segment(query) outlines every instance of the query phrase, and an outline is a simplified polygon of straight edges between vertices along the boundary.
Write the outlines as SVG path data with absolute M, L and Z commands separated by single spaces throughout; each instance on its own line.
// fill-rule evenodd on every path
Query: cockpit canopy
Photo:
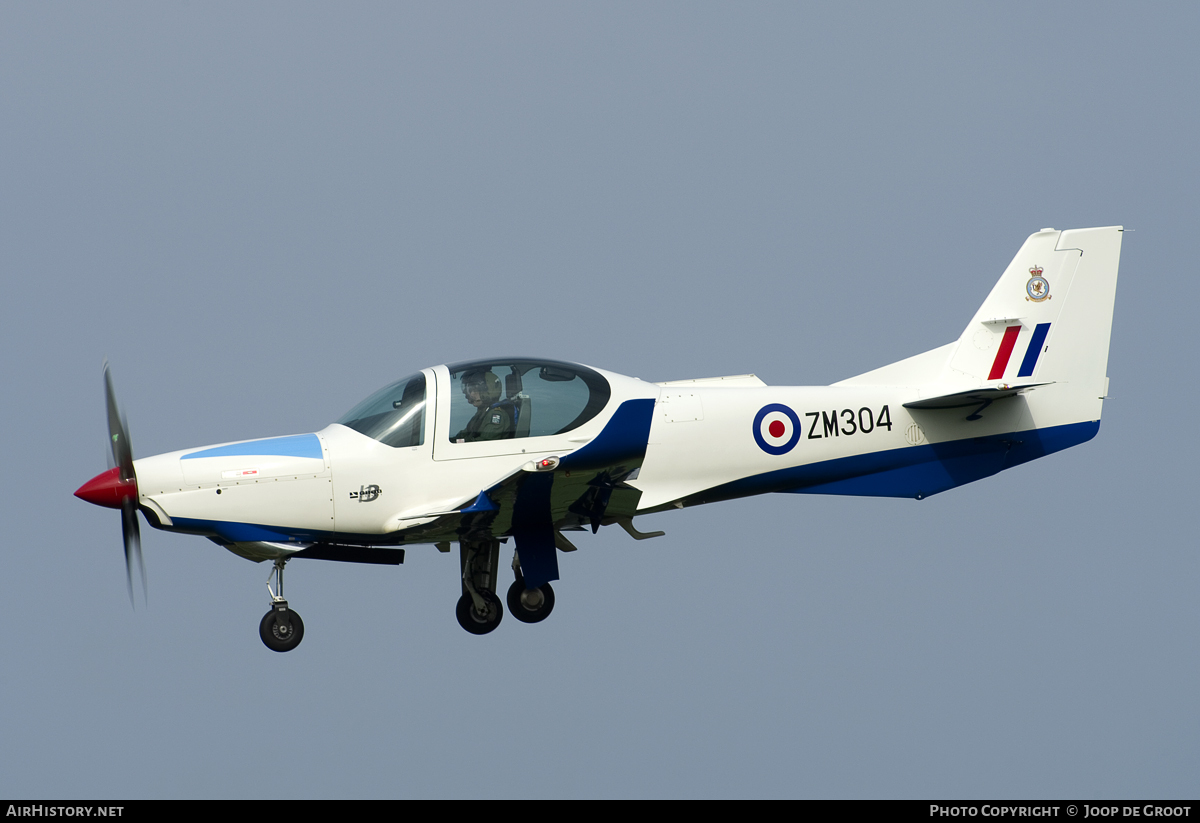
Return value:
M 580 365 L 550 361 L 497 359 L 453 364 L 448 366 L 451 382 L 451 415 L 448 438 L 454 443 L 485 439 L 510 439 L 560 434 L 577 428 L 597 415 L 607 405 L 610 395 L 609 383 L 597 372 Z
M 575 364 L 556 361 L 499 358 L 458 363 L 447 366 L 451 383 L 448 391 L 441 394 L 440 402 L 451 406 L 449 431 L 437 435 L 453 444 L 556 435 L 576 429 L 599 414 L 607 404 L 612 393 L 607 380 L 594 370 Z M 336 421 L 394 448 L 424 445 L 426 394 L 426 377 L 422 373 L 393 383 L 373 395 Z

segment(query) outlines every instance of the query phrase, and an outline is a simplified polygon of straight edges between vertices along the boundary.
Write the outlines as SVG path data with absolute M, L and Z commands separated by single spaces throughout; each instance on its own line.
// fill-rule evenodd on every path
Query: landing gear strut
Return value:
M 524 623 L 537 623 L 547 618 L 553 609 L 555 601 L 554 591 L 549 583 L 533 589 L 527 589 L 517 556 L 515 552 L 512 565 L 516 578 L 507 593 L 508 608 L 513 617 Z
M 273 569 L 267 583 L 268 590 L 271 596 L 271 610 L 266 613 L 260 623 L 260 636 L 265 645 L 270 649 L 277 652 L 284 652 L 292 650 L 301 642 L 304 632 L 304 625 L 298 613 L 289 609 L 287 601 L 283 597 L 283 573 L 286 559 L 281 558 L 275 560 Z M 277 591 L 272 589 L 271 584 L 272 577 L 277 581 Z
M 463 593 L 457 604 L 456 615 L 461 626 L 468 632 L 478 635 L 490 633 L 499 625 L 505 612 L 495 592 L 499 552 L 499 541 L 493 539 L 476 543 L 460 542 L 460 559 L 462 567 L 462 579 Z

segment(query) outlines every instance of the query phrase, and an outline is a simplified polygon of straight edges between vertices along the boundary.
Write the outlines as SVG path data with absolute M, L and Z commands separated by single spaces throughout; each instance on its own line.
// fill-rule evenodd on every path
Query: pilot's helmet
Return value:
M 501 386 L 499 378 L 490 371 L 477 371 L 466 372 L 462 378 L 462 390 L 465 396 L 472 390 L 479 392 L 485 404 L 490 405 L 498 401 L 501 396 Z

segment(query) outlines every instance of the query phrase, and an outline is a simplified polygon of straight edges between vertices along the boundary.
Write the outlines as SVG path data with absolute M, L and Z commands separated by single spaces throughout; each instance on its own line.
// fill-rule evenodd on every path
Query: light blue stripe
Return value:
M 264 439 L 216 447 L 184 455 L 180 459 L 233 456 L 277 456 L 298 457 L 323 459 L 320 441 L 316 434 L 299 435 Z

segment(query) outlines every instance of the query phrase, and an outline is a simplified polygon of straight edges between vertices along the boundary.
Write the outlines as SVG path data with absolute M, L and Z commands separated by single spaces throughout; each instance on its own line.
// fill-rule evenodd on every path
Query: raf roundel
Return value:
M 799 441 L 801 434 L 801 425 L 798 415 L 788 406 L 781 404 L 767 404 L 756 414 L 752 429 L 755 442 L 765 452 L 772 455 L 782 455 L 792 450 Z

